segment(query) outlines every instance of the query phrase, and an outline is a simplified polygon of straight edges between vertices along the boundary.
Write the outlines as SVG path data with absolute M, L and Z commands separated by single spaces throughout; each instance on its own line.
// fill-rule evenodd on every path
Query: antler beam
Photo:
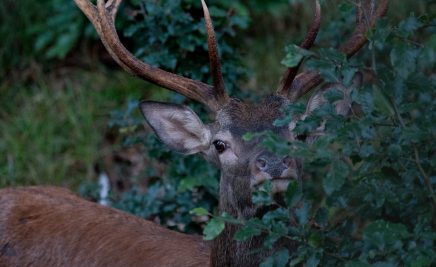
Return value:
M 320 6 L 319 1 L 315 1 L 315 12 L 314 19 L 308 32 L 305 38 L 300 47 L 304 49 L 310 49 L 315 41 L 320 28 L 321 18 L 321 10 Z M 290 90 L 293 82 L 295 78 L 302 63 L 302 59 L 295 67 L 289 68 L 286 71 L 281 80 L 279 90 L 278 88 L 278 93 L 285 96 L 288 96 Z
M 73 0 L 76 4 L 84 13 L 93 24 L 105 47 L 116 62 L 124 69 L 132 74 L 136 75 L 145 80 L 181 94 L 189 98 L 199 102 L 207 106 L 214 111 L 218 110 L 225 102 L 228 98 L 225 92 L 224 84 L 221 73 L 221 69 L 213 27 L 205 3 L 203 2 L 206 18 L 206 26 L 209 38 L 208 39 L 209 51 L 211 62 L 211 70 L 214 80 L 214 87 L 199 81 L 194 80 L 156 68 L 135 58 L 121 43 L 117 34 L 114 24 L 118 9 L 123 0 L 111 0 L 107 1 L 101 0 L 97 0 L 97 6 L 93 5 L 89 0 Z
M 379 5 L 376 4 L 377 0 L 361 0 L 356 3 L 357 8 L 356 19 L 356 26 L 352 36 L 338 49 L 349 58 L 358 52 L 367 42 L 367 32 L 373 28 L 378 19 L 384 16 L 387 12 L 389 0 L 379 0 Z M 288 98 L 292 101 L 296 101 L 303 95 L 323 82 L 323 81 L 319 73 L 315 71 L 306 71 L 296 76 L 296 77 L 288 89 Z

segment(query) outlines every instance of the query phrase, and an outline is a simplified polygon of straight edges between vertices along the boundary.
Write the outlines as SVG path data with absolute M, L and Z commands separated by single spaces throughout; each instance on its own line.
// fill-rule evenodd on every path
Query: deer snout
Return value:
M 265 152 L 257 156 L 254 164 L 257 172 L 263 172 L 271 176 L 271 179 L 278 178 L 282 178 L 283 172 L 287 169 L 292 167 L 292 158 L 287 156 L 283 157 L 279 157 L 272 154 L 273 153 Z
M 251 185 L 255 187 L 263 183 L 268 180 L 273 181 L 273 193 L 281 192 L 285 191 L 291 179 L 297 179 L 299 176 L 299 164 L 297 160 L 288 156 L 283 157 L 275 155 L 269 152 L 261 152 L 255 159 L 252 164 L 252 171 L 253 169 Z

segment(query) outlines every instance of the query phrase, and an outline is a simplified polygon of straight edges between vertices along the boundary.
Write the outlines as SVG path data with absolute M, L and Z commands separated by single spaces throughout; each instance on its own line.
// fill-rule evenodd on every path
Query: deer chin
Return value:
M 279 194 L 285 192 L 286 192 L 288 186 L 290 182 L 295 178 L 291 177 L 288 177 L 290 178 L 274 178 L 270 181 L 272 181 L 272 193 L 275 194 Z
M 252 190 L 256 190 L 257 189 L 261 186 L 267 181 L 271 181 L 272 187 L 271 193 L 274 195 L 280 194 L 286 192 L 287 188 L 289 184 L 292 180 L 296 180 L 297 178 L 292 176 L 286 177 L 272 177 L 269 175 L 261 175 L 263 176 L 258 176 L 253 179 L 252 182 L 251 187 L 252 185 Z

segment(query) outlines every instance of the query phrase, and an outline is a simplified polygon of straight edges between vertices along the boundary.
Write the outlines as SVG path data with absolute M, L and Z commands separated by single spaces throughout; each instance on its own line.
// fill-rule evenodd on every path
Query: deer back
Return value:
M 80 198 L 65 189 L 53 187 L 26 187 L 28 188 L 6 189 L 0 190 L 0 266 L 87 266 L 92 267 L 115 266 L 207 266 L 209 262 L 209 245 L 202 240 L 200 236 L 182 234 L 159 226 L 152 222 L 144 220 L 120 211 L 93 203 Z

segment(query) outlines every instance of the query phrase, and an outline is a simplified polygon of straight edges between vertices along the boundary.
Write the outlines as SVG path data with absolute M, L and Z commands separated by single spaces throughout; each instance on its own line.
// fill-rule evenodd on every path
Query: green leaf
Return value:
M 409 236 L 409 234 L 405 225 L 398 223 L 399 224 L 389 222 L 382 220 L 378 220 L 369 224 L 364 230 L 363 239 L 368 245 L 376 247 L 383 250 L 387 246 L 391 246 L 398 241 Z
M 319 226 L 323 227 L 327 227 L 328 225 L 328 219 L 329 210 L 326 208 L 324 207 L 320 207 L 322 208 L 319 208 L 315 217 L 316 222 Z
M 416 267 L 427 267 L 432 266 L 432 261 L 429 257 L 422 255 L 421 255 L 414 259 L 407 265 L 405 266 Z
M 416 70 L 416 60 L 419 54 L 419 50 L 415 48 L 410 47 L 404 44 L 405 45 L 397 46 L 391 51 L 390 56 L 391 63 L 394 69 L 401 78 L 407 78 L 410 74 Z
M 289 183 L 287 190 L 285 194 L 285 200 L 288 207 L 293 207 L 301 200 L 303 195 L 301 191 L 301 187 L 299 185 L 298 181 L 294 180 Z
M 412 34 L 415 33 L 418 28 L 422 26 L 422 22 L 421 24 L 416 17 L 412 16 L 410 16 L 410 17 L 400 22 L 398 29 L 398 33 L 407 38 Z
M 195 215 L 198 216 L 204 216 L 209 215 L 209 213 L 206 209 L 199 207 L 200 208 L 195 208 L 190 211 L 190 213 Z
M 395 112 L 393 107 L 390 101 L 386 95 L 382 92 L 378 86 L 374 85 L 373 87 L 373 91 L 374 101 L 375 106 L 379 111 L 388 116 L 394 116 Z
M 249 221 L 237 231 L 234 236 L 234 239 L 240 241 L 244 241 L 254 236 L 257 236 L 261 234 L 263 232 L 258 227 Z
M 224 221 L 221 220 L 216 218 L 212 218 L 214 219 L 211 219 L 204 229 L 203 234 L 203 239 L 206 240 L 212 240 L 216 238 L 224 229 L 225 228 L 225 224 Z
M 237 219 L 233 217 L 229 214 L 225 212 L 224 212 L 218 217 L 225 222 L 227 222 L 232 224 L 236 224 L 243 225 L 244 222 L 242 220 L 238 219 Z
M 281 62 L 283 65 L 290 68 L 298 65 L 304 57 L 309 57 L 307 56 L 315 55 L 313 53 L 300 47 L 296 45 L 291 45 L 286 47 L 286 53 L 287 53 L 285 57 Z
M 283 249 L 276 252 L 265 260 L 258 266 L 263 267 L 285 267 L 287 264 L 289 260 L 289 252 L 287 249 Z
M 329 172 L 325 178 L 323 180 L 323 187 L 325 192 L 329 195 L 335 191 L 341 188 L 345 181 L 345 179 L 348 175 L 349 173 L 349 169 L 345 162 L 341 160 L 335 160 L 331 166 L 331 168 Z
M 268 257 L 258 266 L 261 267 L 274 267 L 274 260 L 272 256 Z
M 278 127 L 280 127 L 288 125 L 292 120 L 292 116 L 291 115 L 287 115 L 289 116 L 286 116 L 282 118 L 277 119 L 273 122 L 273 126 Z
M 295 215 L 296 213 L 297 220 L 300 225 L 305 225 L 309 221 L 309 217 L 312 204 L 306 201 L 303 201 L 302 205 L 298 208 L 295 211 Z
M 315 254 L 314 252 L 306 262 L 305 267 L 317 267 L 319 264 L 321 260 L 321 256 L 320 253 L 316 252 Z
M 360 261 L 350 261 L 345 264 L 345 267 L 370 267 L 372 266 L 368 264 Z
M 356 73 L 359 70 L 356 68 L 345 68 L 342 70 L 343 82 L 346 87 L 347 87 L 351 85 L 354 77 Z
M 253 133 L 249 132 L 247 133 L 245 133 L 242 137 L 243 140 L 246 141 L 251 141 L 254 137 Z
M 320 233 L 316 232 L 310 235 L 308 239 L 308 243 L 311 247 L 316 248 L 321 247 L 319 246 L 323 243 L 324 237 Z
M 179 185 L 177 189 L 179 193 L 180 192 L 185 192 L 194 188 L 200 185 L 202 185 L 201 180 L 196 177 L 188 177 L 186 178 L 181 180 Z

